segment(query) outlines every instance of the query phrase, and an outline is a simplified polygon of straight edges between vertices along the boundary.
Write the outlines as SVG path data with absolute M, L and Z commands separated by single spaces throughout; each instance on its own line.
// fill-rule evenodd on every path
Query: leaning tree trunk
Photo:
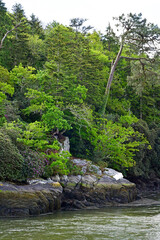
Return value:
M 116 67 L 121 57 L 121 55 L 123 48 L 123 39 L 121 42 L 120 48 L 115 60 L 112 64 L 111 66 L 111 70 L 109 76 L 106 88 L 104 97 L 104 101 L 102 111 L 102 117 L 104 116 L 108 100 L 110 91 L 111 85 L 113 78 Z
M 10 30 L 7 31 L 3 37 L 0 42 L 0 49 L 2 49 L 3 43 L 9 33 L 13 31 L 20 26 L 21 22 L 21 20 L 17 25 Z

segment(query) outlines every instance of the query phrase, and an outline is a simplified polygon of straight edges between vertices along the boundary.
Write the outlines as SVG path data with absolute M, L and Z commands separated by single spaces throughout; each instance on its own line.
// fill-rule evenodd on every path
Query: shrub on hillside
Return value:
M 0 180 L 17 181 L 23 181 L 24 179 L 24 177 L 22 171 L 24 160 L 20 153 L 19 152 L 18 148 L 14 145 L 10 137 L 2 130 L 0 132 Z
M 129 169 L 128 176 L 135 177 L 139 177 L 143 179 L 148 179 L 153 178 L 160 177 L 160 163 L 159 159 L 160 151 L 160 125 L 155 124 L 149 125 L 144 121 L 143 120 L 139 120 L 134 126 L 134 130 L 138 131 L 144 135 L 148 141 L 151 147 L 152 148 L 139 147 L 139 151 L 136 154 L 134 158 L 136 162 L 136 164 L 133 168 Z
M 24 159 L 23 172 L 24 176 L 26 176 L 26 178 L 32 178 L 43 177 L 45 175 L 45 171 L 46 167 L 47 166 L 49 165 L 49 161 L 46 159 L 45 155 L 43 155 L 40 153 L 36 151 L 34 151 L 28 148 L 26 148 L 26 149 L 22 151 L 22 149 L 20 152 Z

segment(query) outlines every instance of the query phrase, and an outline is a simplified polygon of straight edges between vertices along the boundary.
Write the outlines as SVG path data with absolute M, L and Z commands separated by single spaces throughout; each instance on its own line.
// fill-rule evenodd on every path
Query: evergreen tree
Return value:
M 131 64 L 131 76 L 128 76 L 128 85 L 132 87 L 137 95 L 138 95 L 139 102 L 138 106 L 139 114 L 139 118 L 144 120 L 148 122 L 149 123 L 153 121 L 158 122 L 160 112 L 159 111 L 158 105 L 159 101 L 159 97 L 160 83 L 159 85 L 160 79 L 159 64 L 155 62 L 156 63 L 149 64 L 148 62 L 143 64 L 138 62 L 135 62 Z M 133 106 L 133 112 L 134 110 L 134 104 Z
M 6 10 L 5 5 L 1 0 L 0 3 L 0 65 L 2 65 L 7 68 L 9 68 L 8 67 L 10 60 L 10 53 L 9 49 L 11 45 L 11 43 L 9 39 L 7 38 L 7 34 L 9 34 L 9 32 L 12 28 L 11 20 L 7 12 L 7 8 Z
M 160 34 L 160 29 L 156 25 L 149 23 L 148 24 L 146 19 L 142 19 L 142 14 L 138 14 L 138 15 L 129 13 L 126 18 L 124 14 L 122 14 L 119 18 L 115 18 L 117 19 L 119 24 L 116 26 L 121 27 L 122 27 L 123 31 L 123 32 L 121 36 L 121 41 L 119 50 L 115 59 L 112 63 L 110 72 L 105 92 L 104 103 L 104 105 L 102 111 L 102 115 L 104 115 L 108 99 L 113 77 L 116 67 L 120 60 L 120 59 L 124 58 L 129 60 L 133 60 L 140 61 L 140 63 L 142 59 L 145 59 L 149 61 L 153 61 L 152 60 L 149 56 L 151 52 L 155 53 L 156 49 L 157 49 L 156 42 L 159 38 Z M 126 55 L 126 52 L 128 56 L 122 56 L 122 52 L 124 48 L 125 44 L 127 44 L 127 50 L 125 53 Z M 137 57 L 135 57 L 135 54 L 137 54 Z
M 44 39 L 44 31 L 41 23 L 39 19 L 33 14 L 29 17 L 32 19 L 29 20 L 29 24 L 31 28 L 30 34 L 32 35 L 32 36 L 36 34 L 37 36 L 38 34 L 39 38 Z
M 1 40 L 6 32 L 5 23 L 7 16 L 7 10 L 5 6 L 5 3 L 2 2 L 2 0 L 0 0 L 0 40 Z
M 12 22 L 13 26 L 14 26 L 19 23 L 21 23 L 19 27 L 15 29 L 12 33 L 11 41 L 12 43 L 12 48 L 10 49 L 10 53 L 12 60 L 12 67 L 19 64 L 21 62 L 25 65 L 27 65 L 28 59 L 31 53 L 30 52 L 28 44 L 29 27 L 28 22 L 25 16 L 25 13 L 21 4 L 15 4 L 12 9 L 13 10 L 13 14 L 11 14 Z

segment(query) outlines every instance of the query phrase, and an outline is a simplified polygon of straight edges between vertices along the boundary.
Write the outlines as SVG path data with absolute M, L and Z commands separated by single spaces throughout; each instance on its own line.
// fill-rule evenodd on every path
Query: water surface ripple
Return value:
M 13 240 L 11 239 L 20 240 L 63 240 L 104 240 L 108 239 L 121 240 L 160 240 L 160 206 L 153 206 L 151 207 L 136 207 L 114 208 L 108 208 L 97 210 L 88 210 L 64 212 L 57 212 L 51 215 L 21 219 L 0 219 L 0 239 L 3 240 Z

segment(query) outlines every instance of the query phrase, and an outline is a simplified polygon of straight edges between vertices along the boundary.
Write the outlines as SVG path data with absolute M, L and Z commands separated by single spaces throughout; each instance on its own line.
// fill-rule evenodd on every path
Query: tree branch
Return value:
M 9 33 L 13 31 L 20 26 L 21 22 L 21 20 L 15 27 L 10 30 L 6 32 L 2 39 L 0 43 L 0 49 L 1 49 L 4 41 Z
M 138 61 L 145 60 L 149 62 L 154 62 L 155 60 L 154 59 L 150 59 L 141 57 L 138 58 L 130 57 L 121 56 L 119 57 L 127 60 L 133 60 Z
M 122 49 L 123 51 L 123 47 L 124 41 L 123 43 L 123 39 L 122 37 L 120 48 L 118 53 L 114 62 L 112 62 L 111 70 L 109 76 L 105 92 L 104 100 L 104 104 L 102 110 L 102 117 L 104 116 L 106 107 L 107 105 L 108 100 L 110 91 L 111 85 L 113 78 L 114 73 L 117 65 L 121 57 Z

